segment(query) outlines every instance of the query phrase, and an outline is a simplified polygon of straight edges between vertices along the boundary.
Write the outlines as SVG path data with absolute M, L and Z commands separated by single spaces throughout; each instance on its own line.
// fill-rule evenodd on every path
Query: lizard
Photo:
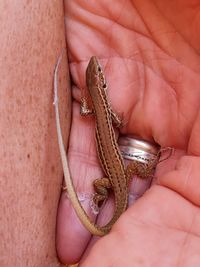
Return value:
M 61 131 L 58 105 L 57 90 L 57 74 L 62 55 L 58 59 L 55 69 L 54 76 L 54 100 L 56 119 L 56 124 L 58 140 L 65 181 L 65 187 L 67 190 L 69 198 L 78 217 L 84 226 L 94 235 L 102 236 L 108 233 L 113 225 L 124 211 L 126 210 L 128 202 L 128 181 L 133 174 L 134 173 L 145 177 L 140 178 L 146 178 L 149 174 L 149 167 L 134 161 L 130 166 L 129 164 L 128 172 L 126 172 L 124 162 L 118 146 L 113 125 L 113 122 L 117 128 L 121 126 L 121 122 L 117 114 L 113 112 L 108 100 L 107 93 L 107 85 L 103 71 L 96 57 L 92 55 L 86 70 L 86 76 L 87 92 L 81 101 L 81 115 L 95 114 L 95 128 L 97 148 L 98 155 L 102 168 L 107 176 L 107 178 L 98 179 L 94 181 L 94 185 L 97 191 L 94 196 L 94 201 L 98 207 L 99 202 L 103 201 L 108 198 L 107 189 L 112 188 L 114 192 L 115 204 L 115 208 L 114 213 L 110 221 L 104 226 L 99 226 L 90 219 L 83 208 L 76 193 L 70 173 Z
M 115 210 L 112 219 L 104 226 L 99 226 L 92 222 L 88 215 L 87 215 L 80 202 L 76 193 L 70 173 L 61 130 L 58 105 L 57 89 L 57 77 L 58 69 L 62 56 L 60 56 L 55 67 L 54 78 L 54 102 L 56 118 L 56 126 L 60 153 L 63 167 L 66 189 L 67 187 L 68 196 L 77 215 L 84 226 L 94 235 L 102 236 L 108 233 L 115 222 L 126 209 L 128 200 L 128 190 L 127 179 L 123 159 L 119 150 L 112 122 L 115 116 L 115 121 L 117 121 L 115 115 L 112 111 L 106 95 L 106 87 L 107 87 L 102 69 L 95 56 L 91 57 L 86 72 L 86 81 L 88 90 L 92 101 L 93 112 L 86 108 L 87 104 L 83 99 L 82 102 L 81 113 L 85 115 L 94 112 L 96 123 L 96 139 L 99 158 L 104 171 L 108 178 L 106 181 L 108 187 L 112 187 L 114 191 L 115 203 Z

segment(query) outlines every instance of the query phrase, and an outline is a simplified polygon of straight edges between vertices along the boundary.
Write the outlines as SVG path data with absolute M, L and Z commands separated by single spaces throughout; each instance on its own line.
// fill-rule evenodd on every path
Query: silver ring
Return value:
M 156 166 L 159 160 L 160 154 L 160 146 L 157 144 L 148 142 L 137 137 L 125 136 L 120 136 L 118 140 L 119 147 L 122 155 L 125 159 L 127 159 L 140 162 L 146 164 L 148 164 L 154 162 Z

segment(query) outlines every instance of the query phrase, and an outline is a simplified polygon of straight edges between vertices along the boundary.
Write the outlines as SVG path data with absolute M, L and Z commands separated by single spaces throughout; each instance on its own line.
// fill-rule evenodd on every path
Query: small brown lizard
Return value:
M 58 67 L 61 60 L 60 56 L 55 69 L 54 80 L 54 85 L 55 97 L 54 101 L 56 114 L 56 119 L 58 139 L 65 178 L 65 182 L 69 198 L 79 218 L 83 224 L 92 234 L 101 236 L 109 232 L 112 226 L 126 208 L 127 206 L 128 194 L 127 177 L 126 179 L 125 169 L 122 157 L 118 147 L 112 123 L 112 117 L 117 122 L 117 117 L 112 111 L 107 99 L 105 78 L 100 65 L 95 57 L 91 58 L 86 71 L 86 80 L 89 93 L 92 101 L 93 111 L 88 109 L 86 100 L 82 101 L 81 113 L 85 115 L 94 112 L 96 120 L 96 138 L 99 158 L 103 168 L 108 178 L 103 178 L 102 186 L 106 184 L 108 188 L 112 187 L 114 191 L 115 201 L 115 209 L 114 214 L 109 223 L 101 227 L 92 222 L 82 207 L 75 191 L 70 174 L 60 126 L 59 113 L 57 101 L 57 77 Z M 97 204 L 108 196 L 99 196 L 98 193 L 95 197 Z
M 106 91 L 107 87 L 104 75 L 102 69 L 95 56 L 91 57 L 86 72 L 86 80 L 88 91 L 87 96 L 82 99 L 81 108 L 81 115 L 94 114 L 96 123 L 96 138 L 98 155 L 103 169 L 108 178 L 96 179 L 95 184 L 97 192 L 95 195 L 94 200 L 97 205 L 100 202 L 105 200 L 108 196 L 106 188 L 112 188 L 114 192 L 115 202 L 115 210 L 112 218 L 109 223 L 101 227 L 92 222 L 82 207 L 75 191 L 70 174 L 64 145 L 61 131 L 57 99 L 57 73 L 61 58 L 61 55 L 55 68 L 54 81 L 54 88 L 55 98 L 54 100 L 55 108 L 58 139 L 61 157 L 64 173 L 65 183 L 69 198 L 80 220 L 83 224 L 92 234 L 102 236 L 109 232 L 112 226 L 120 216 L 127 208 L 128 196 L 128 177 L 127 179 L 124 163 L 117 142 L 112 122 L 119 127 L 120 123 L 117 115 L 112 110 L 108 101 Z M 132 169 L 136 172 L 138 163 Z

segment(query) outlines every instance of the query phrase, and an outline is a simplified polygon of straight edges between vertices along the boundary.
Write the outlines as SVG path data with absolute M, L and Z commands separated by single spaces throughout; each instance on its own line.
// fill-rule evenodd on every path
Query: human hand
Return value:
M 195 235 L 199 236 L 198 227 L 198 220 L 199 210 L 195 205 L 199 206 L 198 179 L 200 169 L 199 165 L 200 143 L 197 136 L 200 129 L 199 105 L 200 101 L 199 76 L 199 57 L 197 52 L 199 45 L 199 35 L 195 27 L 194 19 L 197 15 L 198 9 L 190 0 L 180 4 L 176 1 L 171 4 L 167 1 L 138 1 L 103 1 L 90 4 L 85 1 L 66 2 L 66 9 L 67 41 L 69 50 L 70 68 L 74 84 L 73 89 L 73 95 L 74 99 L 72 129 L 68 153 L 71 173 L 78 193 L 84 192 L 84 200 L 83 205 L 87 212 L 92 216 L 89 205 L 90 193 L 92 189 L 92 180 L 102 176 L 96 156 L 96 150 L 94 140 L 94 119 L 80 118 L 79 111 L 80 89 L 85 89 L 85 71 L 88 60 L 92 55 L 97 55 L 104 67 L 109 87 L 108 94 L 112 106 L 119 114 L 123 113 L 125 124 L 121 130 L 121 134 L 134 134 L 150 141 L 154 140 L 163 147 L 176 147 L 173 157 L 159 165 L 156 174 L 157 182 L 148 192 L 125 212 L 113 227 L 111 233 L 96 242 L 97 238 L 90 239 L 90 235 L 81 225 L 64 193 L 62 194 L 58 216 L 57 246 L 59 256 L 64 262 L 78 260 L 90 240 L 90 244 L 85 252 L 85 262 L 80 266 L 108 266 L 112 265 L 117 266 L 146 266 L 168 264 L 167 266 L 192 266 L 192 259 L 199 263 L 200 259 L 192 257 L 192 253 L 199 252 Z M 109 205 L 102 212 L 100 220 L 104 220 L 105 213 L 111 212 Z M 186 249 L 191 243 L 191 249 Z M 146 185 L 141 186 L 142 191 Z

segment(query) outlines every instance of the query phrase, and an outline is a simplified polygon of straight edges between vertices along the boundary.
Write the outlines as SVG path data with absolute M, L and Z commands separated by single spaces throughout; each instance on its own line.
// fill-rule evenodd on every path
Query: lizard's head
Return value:
M 91 86 L 100 86 L 100 88 L 106 89 L 106 84 L 105 77 L 102 70 L 101 66 L 98 61 L 96 57 L 94 56 L 92 56 L 89 62 L 86 72 L 86 80 L 87 86 L 90 92 L 91 88 Z

